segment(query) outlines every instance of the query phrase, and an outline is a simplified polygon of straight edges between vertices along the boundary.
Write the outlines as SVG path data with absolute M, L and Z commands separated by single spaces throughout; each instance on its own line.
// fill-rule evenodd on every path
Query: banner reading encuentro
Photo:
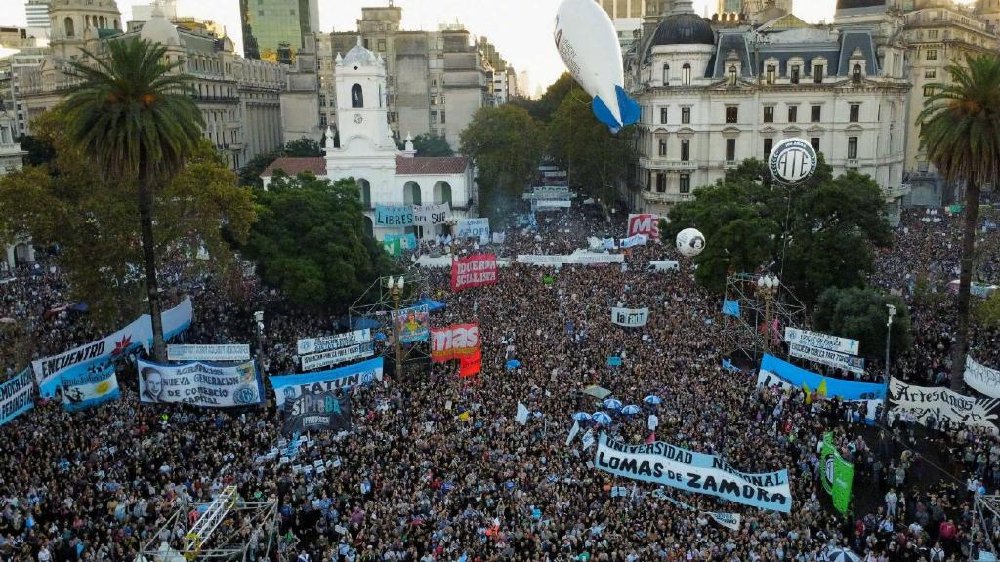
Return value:
M 694 493 L 711 495 L 737 503 L 786 513 L 790 512 L 792 503 L 787 468 L 768 473 L 750 474 L 737 471 L 724 460 L 715 456 L 691 451 L 662 442 L 638 445 L 631 445 L 611 440 L 603 432 L 599 439 L 594 464 L 600 470 L 622 477 L 671 487 Z
M 263 386 L 254 363 L 250 361 L 234 366 L 217 366 L 199 362 L 195 362 L 178 365 L 164 365 L 138 359 L 140 396 L 143 403 L 181 403 L 209 407 L 227 407 L 260 404 L 263 400 Z
M 451 277 L 451 288 L 455 291 L 489 285 L 497 284 L 497 262 L 495 254 L 477 254 L 462 258 L 456 259 L 452 262 Z

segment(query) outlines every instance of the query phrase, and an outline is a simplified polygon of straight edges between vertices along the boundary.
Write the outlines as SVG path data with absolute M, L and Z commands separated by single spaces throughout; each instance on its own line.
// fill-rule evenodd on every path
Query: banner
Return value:
M 398 241 L 399 250 L 402 251 L 414 250 L 418 249 L 418 242 L 415 234 L 411 233 L 399 234 L 394 234 L 386 233 L 383 238 L 383 244 L 393 245 Z M 397 252 L 391 255 L 398 255 L 399 252 Z
M 890 384 L 890 415 L 895 413 L 912 415 L 916 421 L 925 425 L 929 418 L 934 417 L 938 428 L 943 421 L 947 420 L 953 429 L 959 426 L 985 429 L 994 434 L 998 433 L 998 420 L 1000 420 L 1000 398 L 979 399 L 962 395 L 943 387 L 924 387 L 908 384 L 893 377 Z
M 540 199 L 540 200 L 532 200 L 532 206 L 538 209 L 550 209 L 571 208 L 571 201 L 567 200 Z
M 813 393 L 814 397 L 826 398 L 826 389 L 796 386 L 765 370 L 761 370 L 758 374 L 756 388 L 769 388 L 777 385 L 784 389 L 789 389 L 793 388 Z M 865 417 L 864 422 L 870 425 L 874 425 L 876 421 L 876 414 L 880 406 L 884 404 L 884 400 L 880 399 L 863 399 L 859 400 L 844 400 L 846 404 L 856 405 L 860 403 L 865 403 Z
M 375 214 L 374 227 L 387 227 L 406 226 L 414 224 L 413 206 L 392 206 L 380 204 L 375 204 Z
M 61 375 L 72 369 L 78 372 L 86 372 L 89 367 L 96 363 L 102 363 L 108 358 L 114 361 L 130 353 L 142 345 L 149 347 L 152 339 L 152 330 L 149 314 L 144 314 L 124 328 L 100 340 L 82 345 L 58 355 L 33 361 L 32 368 L 42 397 L 53 397 L 58 388 Z M 190 326 L 192 318 L 192 305 L 189 298 L 176 306 L 161 313 L 165 341 L 169 340 Z
M 968 356 L 964 378 L 966 383 L 971 387 L 981 393 L 992 398 L 1000 398 L 1000 371 L 985 366 L 977 362 L 970 356 Z
M 680 271 L 679 262 L 674 260 L 662 260 L 658 261 L 650 261 L 647 270 L 655 272 L 676 271 Z
M 453 260 L 451 271 L 451 287 L 454 292 L 467 288 L 473 288 L 488 285 L 493 285 L 497 283 L 497 262 L 495 254 L 478 254 Z
M 297 341 L 297 351 L 300 355 L 325 351 L 348 346 L 353 344 L 370 342 L 372 340 L 371 329 L 362 329 L 346 333 L 316 338 L 311 338 L 301 339 Z
M 760 369 L 778 377 L 798 388 L 806 387 L 828 398 L 839 397 L 845 400 L 860 400 L 885 399 L 885 387 L 881 384 L 849 381 L 825 377 L 818 374 L 793 365 L 769 354 L 765 354 Z
M 481 350 L 477 350 L 470 355 L 459 357 L 460 363 L 459 376 L 462 378 L 473 377 L 481 372 Z
M 788 513 L 791 509 L 791 496 L 787 469 L 762 474 L 746 474 L 733 469 L 725 460 L 713 455 L 695 452 L 658 441 L 649 444 L 633 445 L 612 441 L 602 432 L 599 438 L 594 464 L 599 469 L 614 475 L 671 487 L 693 493 L 706 494 L 741 504 Z
M 738 531 L 742 520 L 741 515 L 735 513 L 723 512 L 705 512 L 684 502 L 677 500 L 666 495 L 663 488 L 658 488 L 651 493 L 653 497 L 667 501 L 672 504 L 681 508 L 708 515 L 719 524 L 734 531 Z
M 621 239 L 620 242 L 620 247 L 624 249 L 630 248 L 635 246 L 644 245 L 648 242 L 648 237 L 644 234 L 636 234 L 636 235 Z
M 250 349 L 249 344 L 169 344 L 167 348 L 168 361 L 195 361 L 199 360 L 208 361 L 246 361 L 250 359 Z
M 283 417 L 282 432 L 286 435 L 293 435 L 297 433 L 316 431 L 349 431 L 352 426 L 352 406 L 349 396 L 338 396 L 336 391 L 313 392 L 309 391 L 297 397 L 286 401 L 281 412 Z
M 636 309 L 616 307 L 611 307 L 611 322 L 617 325 L 627 327 L 641 327 L 646 325 L 648 318 L 649 310 L 647 307 Z
M 858 374 L 864 374 L 864 359 L 859 357 L 813 346 L 797 343 L 789 342 L 789 354 L 794 357 L 805 359 L 835 368 L 841 369 Z
M 408 343 L 420 341 L 426 341 L 430 335 L 429 312 L 428 305 L 425 304 L 403 309 L 393 313 L 396 331 L 399 335 L 400 343 Z
M 360 358 L 366 358 L 374 355 L 374 342 L 365 342 L 356 344 L 346 347 L 300 356 L 302 369 L 304 371 L 309 371 L 320 368 L 347 362 Z
M 263 402 L 263 386 L 253 361 L 246 362 L 235 366 L 217 366 L 199 362 L 194 362 L 178 365 L 164 365 L 138 359 L 139 379 L 139 390 L 142 403 L 181 403 L 209 407 L 227 407 L 259 404 Z
M 493 244 L 504 244 L 506 240 L 506 232 L 493 232 L 491 236 L 491 240 Z
M 786 342 L 806 345 L 851 355 L 858 355 L 859 346 L 858 341 L 854 340 L 837 337 L 815 332 L 788 327 L 786 327 L 784 338 Z
M 833 443 L 832 433 L 824 432 L 820 456 L 821 481 L 824 489 L 833 499 L 834 506 L 842 515 L 846 515 L 852 494 L 854 471 L 854 465 L 843 458 Z
M 480 333 L 478 324 L 469 323 L 452 325 L 442 328 L 435 328 L 431 329 L 432 351 L 432 362 L 442 362 L 472 354 L 480 349 Z
M 414 225 L 425 226 L 436 225 L 441 224 L 447 221 L 451 210 L 449 202 L 430 205 L 416 205 L 412 206 L 413 218 Z
M 599 264 L 620 263 L 624 262 L 624 255 L 620 254 L 586 253 L 576 253 L 568 255 L 517 255 L 517 262 L 526 264 L 544 266 L 559 266 L 567 264 L 580 264 L 584 265 Z
M 345 389 L 358 385 L 368 385 L 383 379 L 384 357 L 377 357 L 365 361 L 331 370 L 319 371 L 303 374 L 271 376 L 270 380 L 275 396 L 275 403 L 279 410 L 283 408 L 287 400 L 293 400 L 309 393 L 317 394 Z
M 397 257 L 401 255 L 402 251 L 402 242 L 398 239 L 383 239 L 382 244 L 383 248 L 386 254 L 393 257 Z
M 627 221 L 627 235 L 631 237 L 638 234 L 646 235 L 650 239 L 659 239 L 659 234 L 658 227 L 659 219 L 658 215 L 652 214 L 629 214 Z
M 461 219 L 457 221 L 455 238 L 480 238 L 490 236 L 490 230 L 488 218 L 476 218 L 474 219 Z
M 4 383 L 0 383 L 0 425 L 4 425 L 33 408 L 34 404 L 32 397 L 33 393 L 33 381 L 30 369 L 26 369 Z
M 93 367 L 89 372 L 82 375 L 65 375 L 61 378 L 62 394 L 62 401 L 64 409 L 72 412 L 92 408 L 120 397 L 120 391 L 118 385 L 114 366 L 110 361 L 102 365 Z

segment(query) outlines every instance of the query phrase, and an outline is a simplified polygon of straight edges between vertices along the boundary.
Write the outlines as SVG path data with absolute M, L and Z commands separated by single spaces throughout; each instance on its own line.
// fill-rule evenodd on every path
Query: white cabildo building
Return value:
M 476 216 L 478 193 L 470 160 L 464 156 L 442 157 L 417 157 L 408 134 L 405 150 L 398 150 L 389 125 L 386 95 L 387 75 L 385 61 L 379 56 L 361 46 L 360 40 L 345 56 L 337 55 L 335 78 L 338 105 L 336 131 L 328 127 L 326 131 L 325 156 L 308 158 L 285 157 L 277 159 L 263 172 L 262 177 L 266 190 L 276 170 L 280 170 L 291 176 L 306 172 L 334 181 L 349 177 L 355 178 L 359 186 L 359 197 L 365 209 L 366 224 L 377 240 L 383 240 L 386 234 L 414 233 L 418 238 L 432 237 L 447 232 L 448 224 L 441 224 L 430 227 L 410 226 L 383 227 L 375 224 L 375 205 L 399 206 L 449 204 L 451 209 L 449 222 Z M 340 138 L 339 147 L 334 144 L 335 132 Z
M 626 54 L 626 82 L 642 107 L 638 146 L 639 153 L 638 188 L 628 194 L 634 208 L 663 215 L 675 204 L 693 197 L 693 190 L 724 177 L 725 172 L 751 156 L 765 162 L 773 145 L 785 138 L 797 137 L 808 141 L 833 169 L 834 177 L 853 169 L 870 176 L 883 188 L 891 220 L 898 219 L 900 201 L 907 191 L 902 184 L 906 122 L 906 99 L 910 86 L 903 69 L 903 45 L 898 39 L 879 44 L 874 26 L 812 26 L 786 13 L 755 27 L 746 24 L 720 25 L 695 15 L 690 0 L 668 0 L 662 13 L 635 49 Z

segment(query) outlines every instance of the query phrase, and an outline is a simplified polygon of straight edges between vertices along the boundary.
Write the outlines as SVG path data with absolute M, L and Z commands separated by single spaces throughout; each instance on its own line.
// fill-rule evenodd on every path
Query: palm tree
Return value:
M 156 256 L 153 232 L 153 209 L 156 190 L 170 182 L 183 165 L 185 157 L 192 151 L 201 137 L 203 122 L 199 111 L 188 93 L 190 77 L 174 71 L 184 62 L 166 62 L 166 50 L 162 45 L 132 38 L 105 42 L 107 57 L 98 57 L 86 51 L 83 61 L 72 62 L 69 74 L 81 80 L 72 90 L 61 106 L 66 115 L 67 135 L 74 144 L 95 163 L 107 181 L 137 192 L 146 286 L 153 334 L 153 358 L 158 361 L 166 360 L 161 314 L 161 306 L 156 274 Z
M 964 390 L 964 375 L 968 342 L 970 311 L 970 292 L 975 254 L 975 241 L 978 222 L 980 190 L 983 185 L 992 185 L 999 179 L 1000 163 L 1000 58 L 985 55 L 966 58 L 966 65 L 952 64 L 946 67 L 952 79 L 950 83 L 930 84 L 933 93 L 918 118 L 921 139 L 929 157 L 947 182 L 965 182 L 965 208 L 958 303 L 958 326 L 955 340 L 952 370 L 952 388 L 959 391 Z

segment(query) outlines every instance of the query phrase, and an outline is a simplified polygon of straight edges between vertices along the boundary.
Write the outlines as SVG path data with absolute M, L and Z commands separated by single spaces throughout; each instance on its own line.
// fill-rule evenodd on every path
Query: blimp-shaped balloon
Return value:
M 612 133 L 617 133 L 622 127 L 639 121 L 641 113 L 639 104 L 628 95 L 623 88 L 624 81 L 623 60 L 620 46 L 613 24 L 598 2 L 591 0 L 563 0 L 557 12 L 555 31 L 556 46 L 567 69 L 584 90 L 593 97 L 592 108 L 598 120 L 608 126 Z
M 693 257 L 699 255 L 705 247 L 705 238 L 701 232 L 694 228 L 686 228 L 678 233 L 676 240 L 676 247 L 681 254 L 687 257 Z

